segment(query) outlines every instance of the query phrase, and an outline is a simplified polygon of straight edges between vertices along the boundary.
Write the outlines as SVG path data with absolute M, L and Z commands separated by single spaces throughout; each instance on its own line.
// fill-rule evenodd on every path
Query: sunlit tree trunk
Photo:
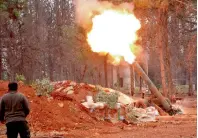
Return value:
M 166 83 L 165 67 L 164 58 L 164 47 L 163 42 L 164 37 L 162 32 L 165 30 L 163 30 L 164 24 L 164 12 L 160 10 L 159 9 L 158 18 L 158 33 L 157 42 L 159 55 L 160 65 L 161 76 L 162 86 L 163 94 L 164 96 L 168 96 L 168 93 Z
M 162 80 L 163 90 L 164 96 L 165 96 L 170 98 L 172 94 L 175 94 L 175 90 L 172 78 L 171 63 L 170 49 L 168 45 L 168 11 L 163 9 L 159 9 L 159 27 L 162 28 L 158 30 L 160 30 L 159 33 L 161 35 L 160 38 L 161 43 L 159 51 L 160 51 L 160 56 L 161 72 Z M 168 88 L 168 92 L 167 89 L 165 87 L 165 75 L 167 72 Z M 165 64 L 164 64 L 162 60 L 163 60 L 163 47 L 165 51 L 164 58 L 165 56 Z M 165 67 L 163 66 L 165 65 Z
M 175 90 L 172 77 L 171 64 L 171 53 L 168 43 L 168 12 L 166 11 L 162 11 L 162 18 L 165 18 L 161 20 L 165 23 L 162 24 L 165 25 L 161 27 L 163 27 L 163 29 L 162 33 L 164 37 L 163 41 L 164 40 L 165 51 L 166 55 L 165 54 L 166 61 L 165 59 L 166 63 L 165 61 L 166 66 L 165 68 L 167 73 L 168 85 L 168 95 L 166 96 L 170 97 L 175 94 Z
M 171 67 L 171 63 L 170 50 L 168 46 L 166 44 L 166 49 L 165 47 L 166 51 L 166 66 L 167 70 L 165 71 L 167 71 L 168 85 L 169 91 L 168 92 L 168 96 L 171 97 L 173 97 L 171 96 L 175 94 L 175 88 L 173 83 L 172 74 Z

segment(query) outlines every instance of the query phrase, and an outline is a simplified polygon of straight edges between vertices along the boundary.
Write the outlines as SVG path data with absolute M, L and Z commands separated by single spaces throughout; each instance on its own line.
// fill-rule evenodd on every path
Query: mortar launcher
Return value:
M 135 62 L 131 65 L 133 66 L 135 71 L 138 75 L 142 77 L 142 78 L 148 86 L 148 87 L 153 95 L 156 96 L 159 101 L 165 110 L 167 112 L 171 112 L 172 108 L 172 106 L 168 98 L 164 97 L 158 90 L 157 88 L 147 75 L 141 67 L 137 62 Z

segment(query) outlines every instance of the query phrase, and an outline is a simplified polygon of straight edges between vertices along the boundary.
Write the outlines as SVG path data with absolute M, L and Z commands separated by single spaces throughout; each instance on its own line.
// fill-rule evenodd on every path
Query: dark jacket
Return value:
M 3 96 L 1 99 L 0 104 L 0 121 L 6 121 L 6 124 L 10 122 L 21 121 L 26 121 L 26 117 L 29 113 L 30 112 L 29 105 L 28 101 L 24 95 L 15 91 L 11 91 L 4 95 Z

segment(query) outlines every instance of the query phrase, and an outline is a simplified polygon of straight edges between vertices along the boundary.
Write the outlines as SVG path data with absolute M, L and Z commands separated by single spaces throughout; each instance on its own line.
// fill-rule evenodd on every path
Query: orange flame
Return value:
M 92 51 L 97 52 L 103 54 L 110 54 L 113 58 L 114 56 L 114 61 L 111 62 L 113 63 L 117 62 L 116 63 L 121 61 L 121 57 L 123 57 L 125 61 L 126 61 L 131 64 L 133 63 L 136 57 L 135 56 L 132 52 L 132 48 L 134 44 L 138 38 L 136 34 L 136 32 L 141 26 L 139 21 L 133 14 L 126 11 L 109 10 L 105 10 L 102 14 L 94 16 L 92 20 L 93 26 L 92 24 L 92 29 L 87 35 L 87 40 L 92 50 Z

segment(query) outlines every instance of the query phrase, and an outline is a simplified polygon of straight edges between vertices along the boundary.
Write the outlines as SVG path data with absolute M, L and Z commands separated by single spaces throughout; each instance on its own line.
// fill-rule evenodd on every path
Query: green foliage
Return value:
M 101 90 L 100 90 L 96 96 L 96 98 L 95 96 L 96 102 L 104 102 L 111 108 L 115 108 L 116 104 L 118 101 L 119 94 L 116 92 L 114 92 L 108 93 Z
M 127 120 L 131 121 L 129 122 L 137 123 L 138 121 L 137 117 L 136 112 L 132 111 L 126 114 Z
M 7 1 L 3 0 L 0 0 L 0 11 L 1 13 L 5 12 L 3 13 L 7 13 L 9 14 L 9 18 L 12 19 L 18 19 L 20 17 L 20 13 L 24 8 L 27 2 L 26 0 L 11 0 Z
M 183 114 L 182 110 L 179 108 L 174 107 L 167 113 L 170 113 L 168 114 L 172 116 L 173 115 L 179 114 Z
M 177 92 L 180 93 L 188 93 L 189 87 L 189 85 L 177 85 L 176 88 Z
M 24 75 L 16 74 L 15 78 L 18 82 L 19 81 L 25 82 L 26 79 Z
M 0 12 L 2 10 L 3 11 L 7 10 L 7 6 L 5 4 L 1 3 L 0 6 Z
M 2 74 L 2 80 L 8 80 L 8 77 L 7 72 L 3 71 Z
M 139 87 L 135 87 L 135 93 L 138 93 L 140 88 Z
M 36 91 L 36 95 L 41 96 L 46 96 L 50 94 L 53 90 L 53 85 L 51 85 L 50 80 L 47 78 L 45 78 L 41 80 L 37 79 L 32 85 L 32 86 Z
M 156 85 L 157 89 L 160 89 L 161 88 L 161 84 L 157 83 Z
M 15 9 L 13 11 L 14 16 L 18 18 L 20 16 L 20 12 Z
M 143 113 L 141 113 L 137 110 L 135 110 L 137 109 L 133 107 L 135 106 L 129 105 L 126 107 L 127 114 L 126 115 L 127 120 L 131 122 L 132 123 L 137 123 L 138 122 L 138 118 L 143 115 L 141 114 Z

